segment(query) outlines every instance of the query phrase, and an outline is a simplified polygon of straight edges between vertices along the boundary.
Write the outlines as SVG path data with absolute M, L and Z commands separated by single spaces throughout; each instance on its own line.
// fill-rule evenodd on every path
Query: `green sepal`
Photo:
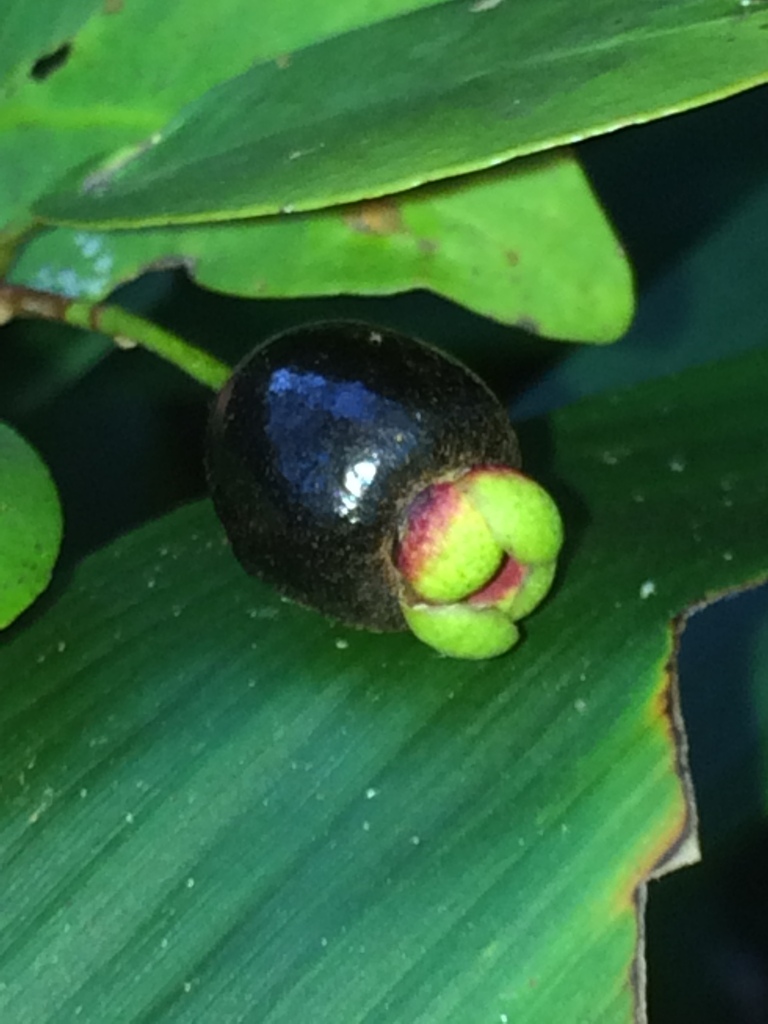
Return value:
M 410 606 L 403 602 L 401 608 L 408 625 L 417 638 L 441 653 L 454 658 L 471 659 L 485 659 L 500 655 L 508 651 L 518 642 L 520 634 L 514 622 L 503 612 L 491 607 L 480 608 L 465 604 L 457 604 L 438 606 L 419 604 Z
M 536 563 L 549 562 L 556 558 L 563 541 L 563 524 L 557 507 L 546 490 L 533 480 L 513 470 L 479 470 L 467 474 L 459 483 L 461 489 L 480 512 L 500 546 L 521 563 Z
M 514 622 L 526 616 L 537 607 L 546 596 L 550 589 L 556 573 L 557 564 L 555 560 L 551 562 L 532 566 L 528 571 L 526 578 L 520 588 L 511 594 L 509 598 L 498 602 L 495 607 L 507 614 Z
M 462 494 L 455 493 L 455 500 L 458 506 L 441 536 L 434 541 L 434 548 L 417 577 L 409 581 L 417 595 L 426 602 L 449 603 L 461 600 L 480 588 L 491 578 L 502 560 L 503 553 L 479 509 Z

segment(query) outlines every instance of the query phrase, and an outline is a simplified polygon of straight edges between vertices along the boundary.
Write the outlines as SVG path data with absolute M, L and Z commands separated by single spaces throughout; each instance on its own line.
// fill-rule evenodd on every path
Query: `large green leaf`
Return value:
M 681 258 L 645 290 L 637 318 L 619 347 L 598 352 L 585 348 L 574 351 L 521 398 L 520 411 L 526 415 L 537 414 L 555 394 L 560 405 L 592 394 L 674 372 L 691 365 L 725 357 L 768 343 L 768 319 L 765 308 L 765 239 L 768 235 L 768 179 L 731 207 L 729 211 L 695 248 L 682 254 Z
M 307 202 L 311 206 L 339 198 L 337 176 L 371 172 L 371 160 L 391 179 L 390 161 L 413 161 L 414 175 L 396 187 L 497 161 L 503 156 L 552 145 L 558 134 L 518 143 L 530 116 L 556 114 L 563 101 L 568 118 L 596 115 L 591 89 L 598 89 L 602 111 L 623 100 L 629 70 L 656 67 L 669 46 L 685 49 L 686 61 L 696 60 L 710 91 L 695 98 L 697 75 L 659 76 L 654 89 L 637 91 L 643 102 L 671 103 L 668 88 L 693 90 L 682 106 L 742 87 L 756 77 L 750 61 L 763 13 L 756 7 L 728 17 L 710 0 L 671 12 L 659 0 L 617 17 L 615 0 L 604 0 L 587 27 L 573 22 L 573 7 L 555 0 L 523 21 L 506 5 L 403 1 L 314 6 L 300 17 L 289 4 L 258 14 L 258 31 L 246 31 L 256 11 L 237 0 L 195 13 L 194 32 L 206 42 L 205 62 L 189 44 L 189 11 L 172 5 L 159 16 L 150 0 L 100 6 L 74 1 L 61 6 L 45 33 L 25 28 L 19 3 L 12 4 L 5 46 L 5 101 L 0 110 L 0 201 L 7 219 L 5 249 L 12 247 L 34 201 L 51 190 L 64 172 L 106 152 L 111 167 L 174 124 L 171 140 L 188 130 L 186 110 L 202 118 L 203 130 L 193 129 L 192 170 L 201 155 L 225 162 L 192 185 L 208 205 L 214 184 L 227 182 L 230 147 L 255 160 L 238 186 L 248 189 L 266 173 L 277 183 L 296 175 L 312 189 L 314 158 L 328 147 L 311 152 L 296 142 L 279 168 L 243 142 L 243 131 L 264 130 L 268 146 L 312 110 L 313 126 L 328 104 L 335 131 L 346 147 L 367 139 L 363 162 L 338 152 L 325 195 Z M 389 231 L 387 215 L 341 212 L 176 232 L 156 231 L 111 236 L 55 231 L 34 243 L 13 278 L 77 296 L 98 297 L 147 266 L 182 260 L 195 265 L 199 280 L 219 289 L 250 295 L 325 294 L 349 290 L 372 294 L 425 285 L 506 323 L 525 323 L 555 337 L 609 341 L 625 328 L 631 304 L 627 270 L 582 187 L 573 191 L 577 171 L 565 185 L 562 165 L 558 174 L 478 176 L 452 189 L 416 191 L 397 204 L 394 219 L 407 230 Z M 558 288 L 543 290 L 529 254 L 510 268 L 519 253 L 501 229 L 512 215 L 529 223 L 528 239 L 564 258 L 569 274 L 552 258 L 549 263 Z M 61 40 L 66 29 L 73 33 L 68 60 L 43 81 L 25 80 L 24 65 L 35 47 Z M 241 108 L 253 77 L 277 74 L 278 92 L 270 88 L 263 117 Z M 727 26 L 734 62 L 702 60 L 697 47 Z M 373 88 L 351 90 L 339 68 L 361 66 L 361 53 Z M 358 114 L 389 136 L 383 149 L 354 127 Z M 468 105 L 460 97 L 475 87 L 492 92 L 493 103 Z M 173 167 L 172 202 L 184 201 L 185 168 Z M 458 165 L 446 155 L 463 131 L 459 148 L 479 155 Z M 528 97 L 511 119 L 498 108 L 512 95 Z M 432 40 L 418 61 L 407 64 L 410 46 L 420 37 Z M 573 138 L 620 123 L 621 118 L 601 126 L 574 121 Z M 279 102 L 286 79 L 292 115 L 286 120 Z M 403 115 L 380 117 L 380 105 L 391 101 Z M 387 73 L 371 75 L 368 60 L 373 52 Z M 214 218 L 250 212 L 245 208 L 208 211 Z M 331 74 L 333 87 L 322 92 L 318 114 L 318 82 Z M 344 186 L 343 195 L 369 194 L 369 187 Z M 164 202 L 162 184 L 153 178 L 152 195 Z M 546 228 L 563 226 L 569 245 Z M 502 151 L 485 130 L 504 134 Z M 557 219 L 568 206 L 574 213 L 570 224 Z M 263 210 L 286 206 L 277 195 Z M 418 111 L 425 117 L 412 137 Z M 448 46 L 452 59 L 439 64 Z
M 625 331 L 633 309 L 632 277 L 626 258 L 604 217 L 574 156 L 561 151 L 386 199 L 291 217 L 277 217 L 197 227 L 176 227 L 97 233 L 61 228 L 43 233 L 26 246 L 12 271 L 10 281 L 46 290 L 101 300 L 117 284 L 153 266 L 183 263 L 201 285 L 245 296 L 276 297 L 345 293 L 384 294 L 425 286 L 498 321 L 522 324 L 549 337 L 594 341 L 612 340 Z
M 345 4 L 293 3 L 254 6 L 250 0 L 223 0 L 216 4 L 157 4 L 154 0 L 108 1 L 94 4 L 94 0 L 48 0 L 36 7 L 34 19 L 25 0 L 12 0 L 10 12 L 3 20 L 4 33 L 0 47 L 0 100 L 0 177 L 0 209 L 4 220 L 19 220 L 28 216 L 29 205 L 72 167 L 140 140 L 149 132 L 157 131 L 182 108 L 222 81 L 240 74 L 253 64 L 338 33 L 426 5 L 436 0 L 345 0 Z M 24 66 L 55 42 L 72 45 L 67 61 L 45 80 L 31 80 Z
M 58 552 L 62 534 L 62 518 L 57 492 L 46 467 L 37 453 L 18 433 L 5 423 L 0 422 L 0 629 L 5 628 L 33 602 L 48 584 Z
M 179 44 L 159 52 L 163 24 L 152 11 L 127 26 L 114 19 L 116 37 L 110 48 L 101 37 L 89 54 L 102 73 L 81 78 L 76 69 L 53 80 L 60 84 L 32 106 L 40 126 L 104 129 L 80 148 L 82 158 L 101 155 L 100 160 L 78 168 L 63 191 L 41 197 L 36 211 L 54 223 L 129 226 L 221 220 L 368 198 L 494 164 L 508 158 L 686 109 L 768 80 L 768 52 L 764 35 L 768 14 L 763 4 L 726 4 L 721 0 L 691 0 L 683 5 L 654 0 L 629 5 L 620 0 L 592 0 L 588 16 L 570 0 L 527 3 L 450 0 L 371 24 L 307 45 L 319 35 L 306 31 L 302 9 L 283 3 L 275 17 L 294 44 L 281 57 L 257 44 L 244 61 L 246 41 L 261 34 L 262 11 L 252 7 L 225 35 L 240 34 L 226 80 L 206 87 L 219 76 L 220 29 L 197 23 L 195 39 L 206 46 L 206 59 L 190 69 L 189 58 L 169 76 Z M 31 116 L 22 96 L 12 103 L 1 121 L 21 127 Z M 135 59 L 113 60 L 116 42 Z M 179 106 L 180 93 L 196 91 L 195 99 Z M 210 49 L 213 71 L 202 72 Z
M 0 1008 L 16 1024 L 60 1021 L 363 1021 L 630 1021 L 642 969 L 631 969 L 639 941 L 635 909 L 644 885 L 690 828 L 670 714 L 674 617 L 692 602 L 768 573 L 763 409 L 768 398 L 768 351 L 584 403 L 521 431 L 528 464 L 558 497 L 568 526 L 569 546 L 558 589 L 527 625 L 525 643 L 514 655 L 478 665 L 443 660 L 408 637 L 350 632 L 279 599 L 236 567 L 207 503 L 190 507 L 132 534 L 84 562 L 54 608 L 0 653 L 3 701 L 1 850 L 4 904 L 0 938 Z
M 102 7 L 104 0 L 36 0 L 33 12 L 27 0 L 5 0 L 3 7 L 2 32 L 0 39 L 0 99 L 12 95 L 16 89 L 24 85 L 34 63 L 37 59 L 51 54 L 84 24 L 88 18 Z

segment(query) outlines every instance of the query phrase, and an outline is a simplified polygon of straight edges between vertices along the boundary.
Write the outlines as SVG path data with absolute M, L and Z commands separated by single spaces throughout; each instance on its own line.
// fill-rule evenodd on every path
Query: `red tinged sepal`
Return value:
M 498 653 L 506 636 L 509 646 L 517 642 L 519 631 L 504 628 L 502 620 L 512 623 L 532 611 L 550 590 L 563 537 L 561 520 L 555 504 L 541 486 L 517 470 L 498 466 L 474 468 L 455 480 L 431 485 L 418 495 L 407 510 L 395 561 L 403 581 L 401 604 L 405 618 L 419 637 L 442 652 L 463 657 L 488 657 Z M 471 639 L 464 635 L 469 628 L 477 634 Z

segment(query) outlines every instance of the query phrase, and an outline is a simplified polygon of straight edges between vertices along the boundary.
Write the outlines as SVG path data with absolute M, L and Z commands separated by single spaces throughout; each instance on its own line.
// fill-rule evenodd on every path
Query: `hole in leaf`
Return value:
M 64 43 L 54 51 L 39 58 L 33 65 L 30 73 L 32 78 L 38 82 L 48 77 L 64 65 L 68 59 L 72 51 L 72 43 Z

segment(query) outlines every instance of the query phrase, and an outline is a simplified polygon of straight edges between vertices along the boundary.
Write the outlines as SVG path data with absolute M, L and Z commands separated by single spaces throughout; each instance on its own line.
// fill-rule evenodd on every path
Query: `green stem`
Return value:
M 115 306 L 89 303 L 84 301 L 4 283 L 0 283 L 0 324 L 18 316 L 56 320 L 89 330 L 97 331 L 111 338 L 120 348 L 130 348 L 139 345 L 172 363 L 198 382 L 215 390 L 220 389 L 233 372 L 228 365 L 158 325 Z

